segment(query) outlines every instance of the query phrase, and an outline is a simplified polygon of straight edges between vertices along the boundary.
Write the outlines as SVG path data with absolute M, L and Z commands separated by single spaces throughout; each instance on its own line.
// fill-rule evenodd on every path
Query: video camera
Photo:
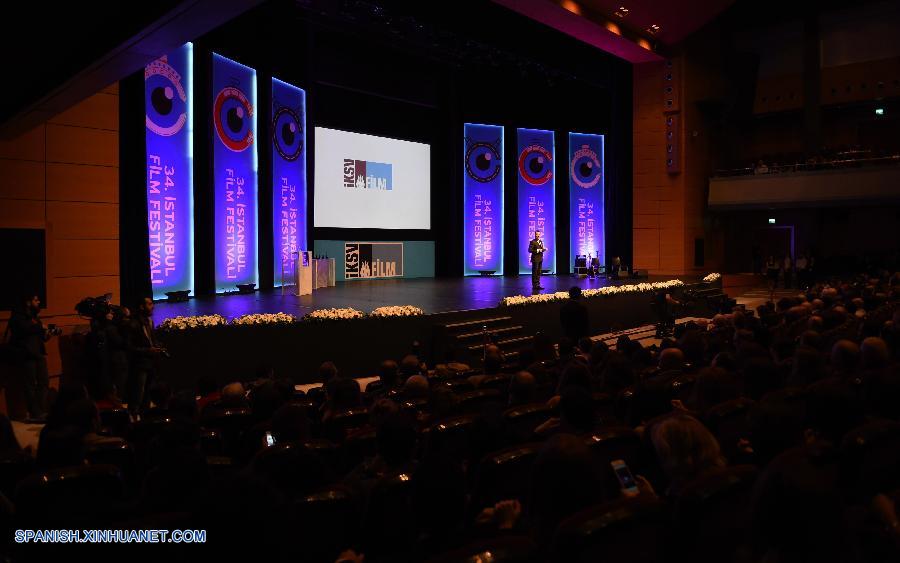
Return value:
M 97 297 L 87 297 L 81 300 L 75 307 L 76 311 L 80 316 L 94 320 L 98 320 L 103 318 L 110 312 L 119 311 L 121 307 L 110 304 L 112 296 L 111 292 L 104 295 Z

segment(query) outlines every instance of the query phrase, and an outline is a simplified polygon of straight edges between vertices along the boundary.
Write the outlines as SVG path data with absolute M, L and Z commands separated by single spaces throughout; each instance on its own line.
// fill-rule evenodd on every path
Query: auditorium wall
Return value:
M 40 312 L 45 324 L 54 322 L 70 335 L 77 327 L 86 323 L 75 314 L 73 307 L 83 297 L 113 293 L 113 301 L 118 303 L 119 281 L 119 169 L 119 109 L 118 86 L 114 84 L 18 137 L 0 141 L 0 228 L 42 229 L 46 230 L 46 309 Z M 50 376 L 59 376 L 63 365 L 59 339 L 54 339 L 48 347 Z M 0 311 L 0 332 L 5 330 L 10 311 Z M 6 264 L 3 275 L 15 275 L 16 264 Z

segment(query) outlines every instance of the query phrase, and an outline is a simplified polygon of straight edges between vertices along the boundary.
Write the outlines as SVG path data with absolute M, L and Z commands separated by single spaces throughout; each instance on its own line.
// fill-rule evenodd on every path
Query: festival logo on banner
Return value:
M 188 43 L 145 67 L 145 101 L 148 227 L 149 242 L 150 278 L 154 299 L 165 297 L 165 292 L 193 290 L 193 269 L 192 130 L 192 44 Z
M 518 164 L 518 223 L 519 273 L 530 273 L 531 269 L 530 255 L 527 251 L 529 242 L 534 236 L 535 230 L 541 230 L 546 250 L 543 260 L 543 267 L 555 273 L 555 190 L 554 159 L 555 147 L 553 131 L 525 129 L 517 129 Z
M 354 242 L 346 242 L 345 247 L 345 279 L 349 280 L 392 277 L 403 277 L 403 242 L 380 242 L 376 243 Z
M 571 247 L 570 268 L 574 268 L 575 255 L 581 255 L 599 259 L 601 265 L 605 265 L 604 214 L 604 184 L 603 155 L 604 135 L 569 133 L 570 218 L 570 241 Z
M 294 280 L 294 253 L 306 248 L 306 162 L 305 91 L 273 77 L 272 84 L 272 135 L 273 157 L 273 220 L 275 252 L 275 285 L 281 285 L 286 280 Z
M 254 108 L 256 101 L 256 71 L 214 53 L 213 60 L 213 121 L 216 133 L 214 148 L 215 208 L 215 266 L 217 291 L 233 290 L 237 284 L 257 283 L 257 186 L 256 119 Z
M 464 274 L 469 275 L 477 274 L 481 271 L 493 271 L 502 276 L 503 270 L 502 252 L 503 244 L 503 127 L 492 125 L 464 124 L 464 165 L 465 169 L 464 190 Z

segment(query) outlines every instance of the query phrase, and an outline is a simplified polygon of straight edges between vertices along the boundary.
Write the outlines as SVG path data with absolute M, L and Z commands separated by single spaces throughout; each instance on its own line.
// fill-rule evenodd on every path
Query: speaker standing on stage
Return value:
M 530 241 L 528 251 L 531 255 L 532 273 L 532 281 L 533 289 L 535 290 L 544 289 L 540 285 L 540 279 L 542 266 L 543 254 L 545 250 L 541 237 L 542 233 L 537 229 L 534 234 L 534 238 Z

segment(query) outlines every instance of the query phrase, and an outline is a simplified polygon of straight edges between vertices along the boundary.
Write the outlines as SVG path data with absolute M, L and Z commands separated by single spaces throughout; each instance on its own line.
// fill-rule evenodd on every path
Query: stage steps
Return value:
M 492 316 L 445 324 L 435 325 L 435 356 L 439 362 L 454 360 L 462 361 L 474 367 L 480 367 L 482 363 L 483 348 L 486 343 L 498 346 L 504 354 L 507 364 L 517 359 L 520 350 L 531 345 L 532 336 L 525 333 L 525 326 L 515 323 L 511 316 L 497 316 L 494 312 Z

